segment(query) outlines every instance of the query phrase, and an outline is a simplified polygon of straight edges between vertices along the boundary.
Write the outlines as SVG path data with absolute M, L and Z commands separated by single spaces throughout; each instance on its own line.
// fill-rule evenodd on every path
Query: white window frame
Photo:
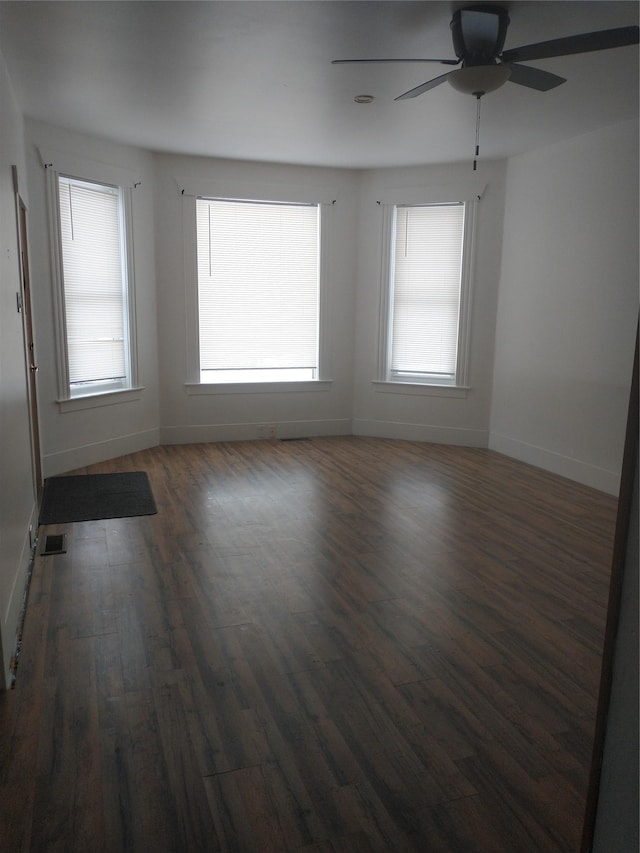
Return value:
M 217 394 L 291 393 L 328 390 L 332 383 L 332 370 L 329 319 L 331 310 L 332 255 L 331 251 L 336 193 L 330 188 L 317 189 L 312 187 L 290 186 L 283 191 L 282 186 L 236 182 L 230 184 L 184 181 L 175 178 L 183 199 L 183 228 L 185 243 L 185 300 L 187 325 L 186 380 L 184 384 L 186 393 L 190 396 Z M 318 362 L 316 379 L 245 382 L 202 382 L 200 368 L 196 221 L 196 198 L 232 199 L 238 201 L 291 204 L 312 204 L 320 207 L 320 236 L 318 327 Z
M 464 190 L 440 188 L 430 191 L 396 193 L 379 205 L 382 209 L 381 269 L 377 374 L 374 384 L 376 390 L 398 393 L 466 396 L 469 386 L 473 269 L 474 265 L 477 210 L 484 187 L 474 186 Z M 431 376 L 408 375 L 402 376 L 393 375 L 390 368 L 392 339 L 395 222 L 397 207 L 439 205 L 443 204 L 464 204 L 465 208 L 461 276 L 456 367 L 455 377 L 448 379 Z
M 54 317 L 58 390 L 57 402 L 61 411 L 72 411 L 139 398 L 137 349 L 133 233 L 133 189 L 137 183 L 129 173 L 116 167 L 72 157 L 60 152 L 39 152 L 47 177 L 47 198 L 54 299 Z M 102 382 L 76 389 L 70 387 L 64 296 L 64 283 L 58 190 L 60 177 L 95 185 L 113 188 L 119 192 L 120 202 L 123 278 L 123 304 L 125 323 L 125 359 L 127 374 L 124 380 L 108 385 Z

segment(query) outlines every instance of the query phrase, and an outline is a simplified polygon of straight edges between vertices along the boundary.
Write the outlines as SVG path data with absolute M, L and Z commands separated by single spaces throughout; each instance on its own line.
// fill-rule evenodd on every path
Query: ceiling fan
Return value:
M 501 6 L 482 4 L 459 9 L 454 12 L 450 25 L 456 59 L 356 59 L 334 60 L 332 64 L 376 62 L 429 62 L 461 67 L 427 81 L 398 96 L 394 100 L 407 100 L 423 94 L 446 81 L 459 91 L 480 97 L 488 92 L 496 90 L 508 81 L 540 91 L 547 91 L 565 82 L 565 78 L 520 62 L 608 49 L 635 44 L 639 42 L 639 27 L 633 26 L 590 32 L 537 43 L 503 51 L 507 31 L 510 20 L 506 9 Z

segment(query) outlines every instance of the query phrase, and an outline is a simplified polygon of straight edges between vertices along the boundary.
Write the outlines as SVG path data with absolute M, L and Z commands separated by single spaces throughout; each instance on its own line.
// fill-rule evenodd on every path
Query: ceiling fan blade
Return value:
M 461 60 L 457 59 L 441 59 L 419 58 L 401 58 L 395 59 L 343 59 L 331 61 L 331 64 L 364 63 L 438 63 L 448 65 L 458 65 Z
M 446 74 L 436 77 L 410 90 L 395 98 L 396 101 L 410 99 L 418 96 L 436 87 L 446 81 L 449 76 L 455 72 L 447 72 Z
M 592 32 L 551 40 L 504 51 L 501 56 L 502 61 L 508 63 L 535 60 L 559 56 L 602 50 L 636 44 L 639 40 L 639 26 L 630 26 L 619 28 Z
M 517 64 L 509 64 L 510 74 L 509 81 L 521 85 L 541 91 L 548 91 L 566 82 L 566 79 L 554 74 L 533 67 Z

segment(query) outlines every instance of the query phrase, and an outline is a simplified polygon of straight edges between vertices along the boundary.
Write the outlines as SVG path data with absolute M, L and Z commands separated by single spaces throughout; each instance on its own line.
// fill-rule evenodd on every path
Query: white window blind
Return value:
M 206 199 L 196 199 L 197 257 L 200 366 L 202 381 L 267 381 L 281 379 L 316 379 L 318 359 L 319 247 L 319 206 Z
M 392 379 L 430 378 L 436 381 L 455 382 L 458 344 L 465 208 L 464 203 L 418 206 L 397 206 L 395 212 L 395 236 L 392 259 L 391 344 L 389 372 Z
M 125 277 L 123 259 L 123 240 L 120 192 L 117 188 L 83 182 L 60 176 L 58 182 L 65 318 L 70 393 L 83 389 L 88 385 L 123 384 L 128 373 L 125 346 Z

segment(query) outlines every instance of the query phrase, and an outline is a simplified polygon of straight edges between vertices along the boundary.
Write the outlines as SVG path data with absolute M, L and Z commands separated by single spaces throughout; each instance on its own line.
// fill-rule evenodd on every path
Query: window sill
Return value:
M 57 400 L 59 411 L 63 413 L 78 411 L 139 400 L 144 387 L 140 386 L 135 388 L 121 389 L 113 391 L 91 394 L 65 399 Z
M 313 380 L 309 381 L 275 382 L 253 383 L 185 383 L 184 387 L 187 395 L 192 396 L 199 396 L 233 394 L 287 393 L 293 393 L 327 391 L 331 388 L 332 380 Z
M 421 383 L 397 382 L 374 380 L 372 384 L 374 391 L 379 392 L 405 395 L 430 396 L 437 396 L 455 398 L 466 398 L 471 388 L 468 386 L 458 386 Z

